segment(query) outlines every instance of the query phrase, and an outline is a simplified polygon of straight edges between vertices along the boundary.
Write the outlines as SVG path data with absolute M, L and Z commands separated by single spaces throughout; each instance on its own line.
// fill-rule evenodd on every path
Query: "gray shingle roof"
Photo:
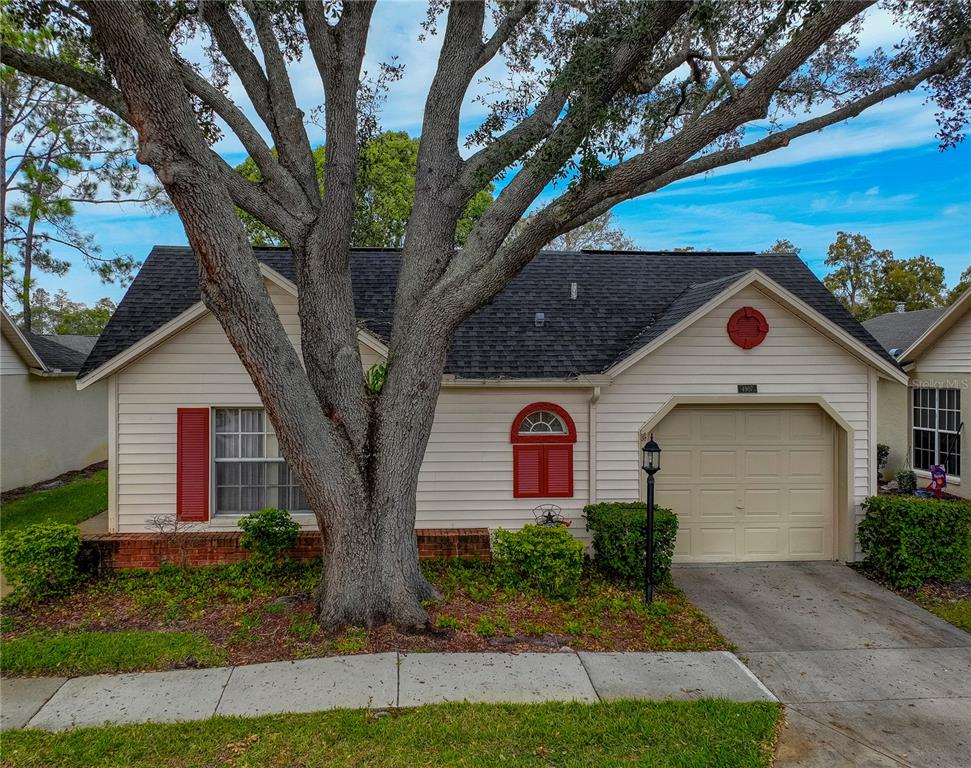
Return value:
M 80 370 L 90 352 L 94 347 L 98 338 L 94 336 L 70 335 L 41 335 L 27 332 L 25 336 L 33 348 L 49 368 L 58 369 L 64 372 L 76 372 Z
M 941 317 L 947 308 L 935 308 L 906 312 L 894 312 L 880 315 L 863 322 L 863 325 L 878 342 L 887 350 L 897 349 L 902 352 L 908 348 L 935 322 Z
M 748 270 L 758 268 L 888 361 L 893 362 L 883 349 L 837 301 L 799 258 L 792 254 L 741 252 L 576 252 L 544 251 L 531 261 L 495 299 L 463 323 L 457 330 L 445 372 L 464 378 L 560 378 L 598 374 L 699 307 Z M 155 246 L 82 368 L 81 376 L 94 370 L 199 301 L 196 261 L 188 247 Z M 351 259 L 358 322 L 383 340 L 388 340 L 400 252 L 391 249 L 354 249 Z M 287 249 L 255 249 L 258 259 L 293 281 L 293 261 Z M 546 321 L 537 328 L 535 314 L 543 311 Z M 573 281 L 579 286 L 576 300 L 569 298 Z

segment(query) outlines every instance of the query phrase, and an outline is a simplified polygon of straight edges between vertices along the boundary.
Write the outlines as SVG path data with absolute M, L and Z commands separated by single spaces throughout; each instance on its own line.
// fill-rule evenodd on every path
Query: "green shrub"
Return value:
M 592 541 L 595 552 L 595 563 L 600 571 L 610 578 L 642 584 L 644 580 L 646 508 L 646 503 L 605 502 L 587 506 L 584 510 L 587 530 L 592 532 Z M 670 582 L 670 573 L 678 527 L 677 517 L 670 509 L 655 507 L 653 583 L 660 586 Z
M 888 462 L 891 449 L 889 445 L 878 443 L 877 446 L 877 459 L 878 479 L 880 478 Z
M 17 597 L 21 599 L 39 600 L 65 593 L 78 578 L 77 560 L 81 544 L 80 530 L 76 525 L 52 523 L 43 523 L 7 532 L 0 540 L 0 557 L 5 577 L 13 586 Z
M 900 494 L 909 495 L 913 494 L 917 486 L 917 480 L 915 472 L 910 469 L 902 469 L 896 473 L 896 478 L 898 486 L 898 491 Z
M 501 583 L 507 586 L 534 590 L 550 598 L 569 600 L 575 598 L 578 593 L 584 558 L 584 544 L 576 539 L 564 528 L 527 525 L 519 531 L 513 532 L 498 529 L 493 532 L 492 551 L 497 577 Z
M 295 545 L 300 532 L 300 526 L 295 522 L 287 511 L 273 508 L 265 508 L 260 511 L 251 513 L 239 521 L 239 525 L 243 532 L 240 543 L 242 547 L 251 551 L 257 560 L 270 563 L 278 561 L 284 553 Z
M 958 502 L 900 496 L 874 496 L 864 502 L 865 518 L 859 525 L 858 534 L 866 565 L 880 574 L 897 587 L 917 587 L 929 580 L 949 581 L 958 578 L 966 568 L 971 546 L 971 502 Z

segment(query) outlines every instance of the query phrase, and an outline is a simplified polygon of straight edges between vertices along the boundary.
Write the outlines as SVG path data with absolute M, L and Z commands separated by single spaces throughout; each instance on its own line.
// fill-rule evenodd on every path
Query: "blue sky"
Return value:
M 929 256 L 943 266 L 950 285 L 971 262 L 971 147 L 966 143 L 943 154 L 937 147 L 933 105 L 924 104 L 923 93 L 902 95 L 869 111 L 854 120 L 802 138 L 769 155 L 682 182 L 615 208 L 615 219 L 642 249 L 663 249 L 692 246 L 697 249 L 756 250 L 768 248 L 775 240 L 786 237 L 802 249 L 802 256 L 817 274 L 824 275 L 826 248 L 840 230 L 866 234 L 878 249 L 891 249 L 897 257 Z M 397 54 L 406 67 L 405 79 L 393 86 L 382 114 L 383 127 L 418 134 L 425 90 L 433 72 L 439 38 L 416 41 L 423 4 L 401 2 L 379 5 L 366 62 L 373 72 L 377 63 Z M 187 241 L 177 215 L 150 215 L 134 205 L 90 206 L 80 209 L 77 224 L 96 235 L 106 254 L 123 253 L 142 260 L 154 244 L 182 244 Z M 65 288 L 73 299 L 91 303 L 104 295 L 118 301 L 124 290 L 117 285 L 104 285 L 81 266 L 62 277 L 41 276 L 37 283 L 48 289 Z M 298 99 L 306 111 L 321 100 L 320 82 L 308 57 L 292 68 Z M 886 15 L 878 11 L 867 19 L 860 50 L 890 44 L 900 36 Z M 472 92 L 463 107 L 463 122 L 470 131 L 483 113 Z M 242 159 L 238 143 L 227 137 L 215 147 L 233 163 Z M 230 92 L 242 102 L 241 88 L 234 83 Z M 502 74 L 497 61 L 486 74 Z M 312 132 L 311 141 L 319 144 L 323 137 Z

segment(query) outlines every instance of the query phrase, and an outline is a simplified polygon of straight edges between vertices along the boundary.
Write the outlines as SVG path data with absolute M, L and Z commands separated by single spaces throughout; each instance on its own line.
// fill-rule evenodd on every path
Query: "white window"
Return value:
M 543 410 L 539 410 L 529 414 L 525 417 L 520 425 L 519 434 L 554 434 L 563 435 L 567 434 L 567 430 L 566 426 L 561 418 L 552 412 Z
M 281 455 L 276 437 L 261 408 L 217 408 L 214 414 L 214 452 L 215 510 L 217 514 L 244 514 L 267 507 L 272 507 L 292 511 L 306 511 L 308 506 L 296 478 Z
M 959 433 L 961 408 L 959 389 L 914 388 L 913 393 L 913 465 L 915 469 L 928 471 L 935 464 L 942 464 L 949 476 L 960 477 L 960 437 Z

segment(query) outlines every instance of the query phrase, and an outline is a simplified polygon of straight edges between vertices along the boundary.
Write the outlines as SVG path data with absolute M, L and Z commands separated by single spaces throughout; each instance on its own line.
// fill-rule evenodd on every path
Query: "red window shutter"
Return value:
M 544 496 L 555 497 L 573 497 L 573 445 L 551 445 L 544 448 L 547 486 Z
M 177 412 L 177 488 L 176 511 L 177 519 L 189 521 L 205 521 L 209 519 L 209 408 L 179 408 Z
M 543 460 L 544 450 L 542 446 L 517 445 L 513 447 L 514 498 L 533 497 L 543 496 Z

